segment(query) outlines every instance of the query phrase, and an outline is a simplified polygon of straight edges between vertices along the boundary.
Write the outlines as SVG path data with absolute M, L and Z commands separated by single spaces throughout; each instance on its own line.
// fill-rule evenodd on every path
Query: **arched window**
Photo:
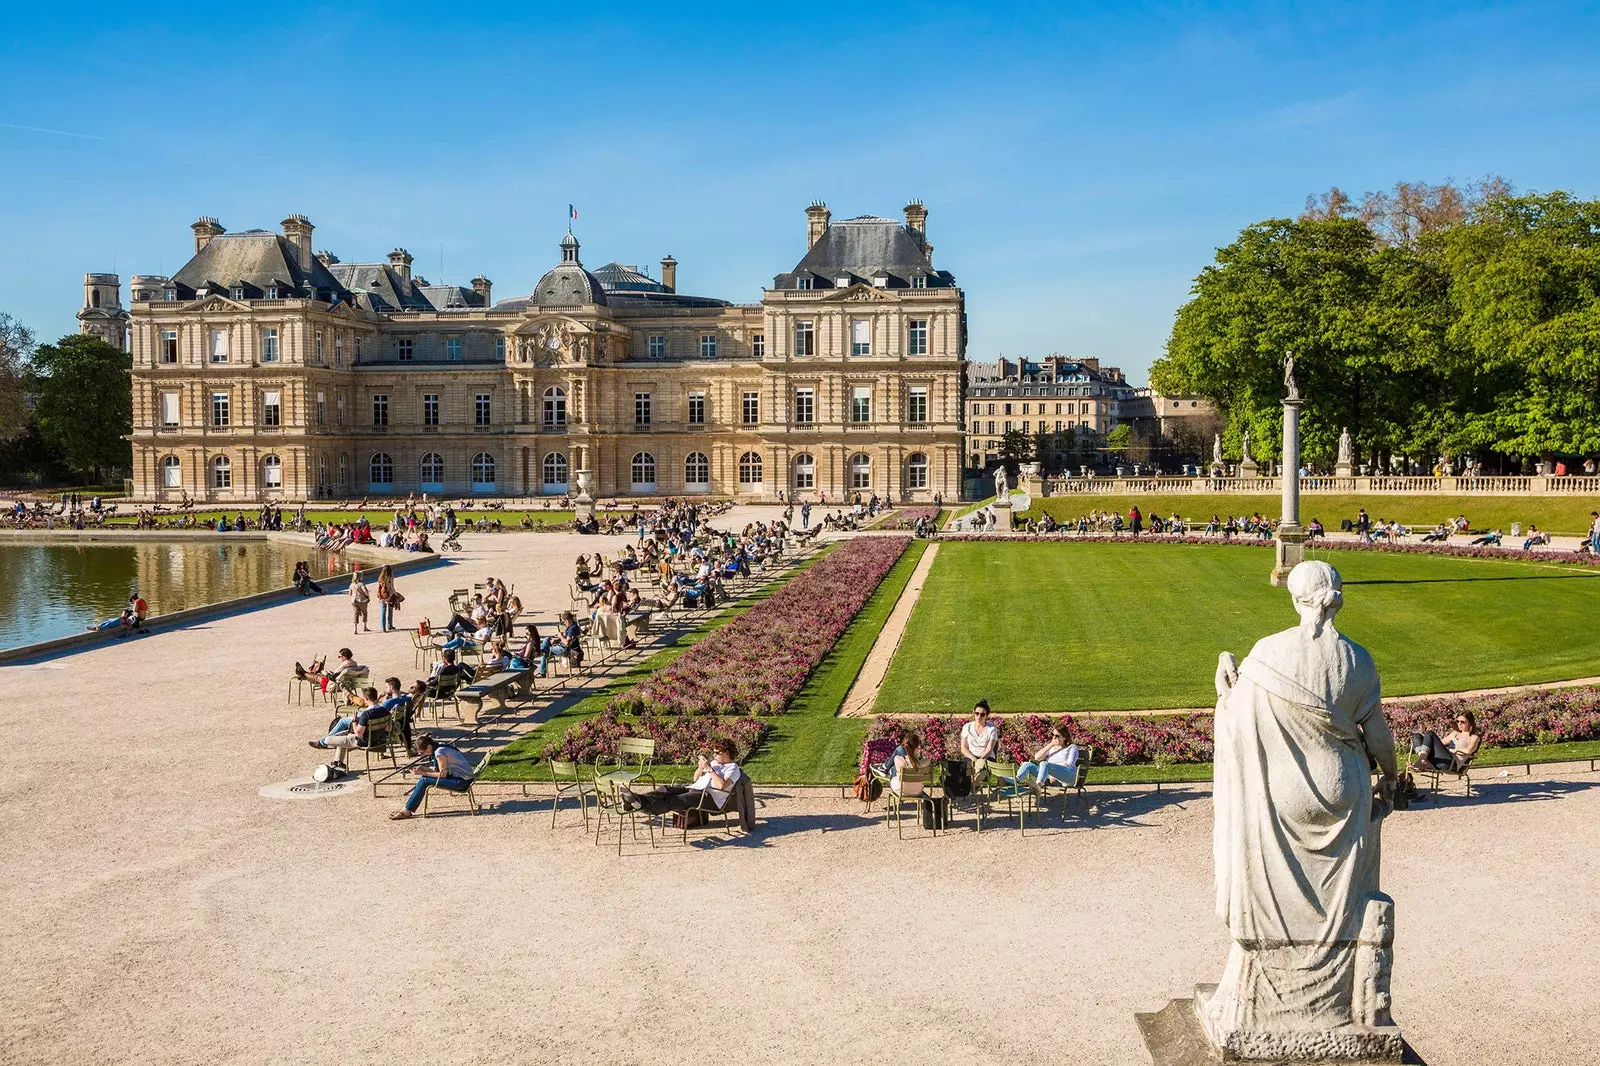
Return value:
M 857 490 L 871 489 L 871 458 L 862 452 L 851 456 L 850 464 L 851 488 Z
M 437 453 L 430 452 L 422 456 L 419 465 L 419 480 L 422 491 L 436 493 L 442 492 L 444 477 L 444 464 L 441 456 Z
M 656 460 L 652 454 L 645 452 L 634 453 L 631 462 L 631 491 L 638 493 L 652 493 L 656 491 Z
M 906 487 L 913 490 L 926 489 L 928 485 L 928 459 L 924 453 L 914 453 L 907 459 L 906 482 Z
M 763 480 L 763 468 L 761 456 L 754 451 L 743 453 L 740 457 L 738 463 L 738 481 L 740 485 L 759 485 Z
M 181 464 L 178 457 L 169 455 L 162 460 L 162 488 L 173 489 L 181 488 L 182 483 L 181 476 Z
M 542 484 L 544 493 L 559 494 L 567 492 L 569 484 L 569 464 L 566 455 L 560 452 L 552 452 L 545 455 L 542 462 Z
M 390 456 L 385 453 L 376 453 L 371 458 L 369 464 L 369 481 L 372 486 L 377 487 L 381 486 L 385 491 L 393 482 L 393 464 Z
M 546 427 L 551 428 L 564 427 L 567 422 L 567 413 L 566 394 L 563 388 L 552 386 L 543 392 L 542 424 Z
M 710 492 L 709 475 L 709 459 L 704 453 L 692 452 L 685 458 L 684 469 L 685 492 Z
M 815 488 L 815 462 L 811 454 L 801 453 L 795 457 L 793 465 L 794 471 L 793 489 L 798 490 L 810 490 Z
M 218 456 L 213 461 L 213 487 L 217 489 L 226 489 L 231 488 L 231 462 L 226 456 Z
M 349 482 L 348 459 L 347 455 L 340 455 L 338 461 L 338 486 L 342 491 L 347 487 Z
M 263 487 L 270 489 L 282 489 L 282 466 L 281 459 L 275 455 L 268 455 L 262 460 L 263 470 Z
M 98 309 L 101 305 L 101 295 L 98 289 L 93 289 L 91 292 L 91 306 Z
M 319 456 L 318 465 L 317 492 L 319 496 L 327 494 L 329 487 L 329 465 L 327 455 Z
M 496 473 L 494 458 L 487 453 L 479 452 L 472 458 L 471 467 L 472 490 L 476 492 L 491 492 L 495 490 Z

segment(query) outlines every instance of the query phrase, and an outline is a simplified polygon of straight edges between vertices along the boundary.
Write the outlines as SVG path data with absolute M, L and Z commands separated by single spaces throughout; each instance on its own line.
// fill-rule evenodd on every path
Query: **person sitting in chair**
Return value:
M 327 671 L 320 660 L 314 660 L 310 669 L 306 669 L 297 661 L 294 666 L 296 679 L 314 681 L 318 683 L 323 693 L 327 693 L 330 685 L 341 680 L 348 674 L 365 672 L 367 668 L 355 662 L 352 651 L 347 648 L 341 648 L 338 652 L 335 669 Z
M 543 679 L 547 674 L 549 659 L 553 653 L 565 655 L 572 661 L 574 649 L 581 647 L 581 630 L 572 611 L 561 612 L 562 632 L 560 636 L 547 638 L 543 641 L 537 676 Z
M 1076 783 L 1078 762 L 1080 755 L 1078 746 L 1072 742 L 1066 728 L 1058 724 L 1052 728 L 1050 739 L 1033 754 L 1031 761 L 1025 762 L 1018 768 L 1016 779 L 1019 783 L 1030 777 L 1036 780 L 1042 785 L 1053 779 L 1069 786 Z
M 981 700 L 975 705 L 972 715 L 972 720 L 964 724 L 960 732 L 960 754 L 970 762 L 985 760 L 993 757 L 998 746 L 999 730 L 989 722 L 991 710 L 987 700 Z
M 921 737 L 915 733 L 907 733 L 884 766 L 892 790 L 898 792 L 903 771 L 910 770 L 914 772 L 927 769 L 928 761 L 920 756 Z
M 1476 754 L 1482 741 L 1473 711 L 1463 711 L 1455 719 L 1456 728 L 1442 739 L 1433 731 L 1414 733 L 1412 740 L 1412 750 L 1416 758 L 1412 769 L 1423 772 L 1439 771 L 1458 772 L 1466 766 Z
M 448 688 L 452 681 L 460 683 L 470 679 L 468 668 L 458 663 L 455 650 L 446 650 L 441 653 L 441 659 L 435 666 L 426 686 L 426 695 L 431 698 L 439 696 L 442 689 Z
M 660 814 L 704 808 L 703 800 L 708 796 L 718 811 L 725 808 L 742 773 L 736 762 L 733 741 L 723 736 L 712 741 L 710 759 L 704 753 L 697 757 L 696 777 L 691 785 L 666 785 L 639 796 L 629 792 L 624 796 L 624 808 L 630 810 L 640 810 L 648 814 Z
M 417 735 L 415 743 L 418 758 L 427 762 L 424 766 L 408 769 L 408 773 L 416 773 L 416 781 L 403 807 L 389 815 L 393 821 L 414 818 L 428 790 L 435 786 L 456 792 L 465 792 L 470 787 L 473 775 L 472 765 L 465 755 L 451 745 L 438 743 L 429 732 Z
M 387 718 L 391 712 L 384 704 L 380 703 L 377 688 L 367 687 L 352 695 L 354 706 L 352 715 L 341 717 L 330 732 L 321 739 L 308 742 L 312 748 L 347 750 L 364 746 L 367 742 L 369 722 L 375 718 Z M 335 761 L 342 766 L 344 760 L 342 754 Z

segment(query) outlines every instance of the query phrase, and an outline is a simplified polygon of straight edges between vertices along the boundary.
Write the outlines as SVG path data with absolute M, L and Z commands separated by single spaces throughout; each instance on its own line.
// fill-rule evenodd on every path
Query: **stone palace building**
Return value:
M 579 470 L 591 470 L 596 496 L 651 497 L 704 494 L 752 499 L 839 499 L 859 491 L 903 501 L 958 497 L 963 459 L 961 371 L 965 345 L 964 297 L 951 273 L 933 267 L 924 206 L 913 201 L 902 221 L 866 216 L 835 222 L 821 202 L 806 208 L 806 253 L 751 305 L 678 293 L 676 260 L 662 258 L 659 281 L 616 261 L 590 271 L 571 232 L 559 241 L 559 258 L 528 295 L 493 302 L 487 277 L 460 286 L 431 283 L 412 271 L 413 257 L 397 248 L 383 262 L 349 263 L 313 249 L 311 221 L 291 214 L 280 230 L 229 233 L 212 217 L 194 222 L 194 255 L 173 277 L 135 275 L 124 311 L 115 275 L 88 275 L 81 319 L 85 332 L 125 333 L 133 358 L 133 475 L 138 499 L 236 501 L 405 496 L 409 493 L 526 497 L 567 493 Z

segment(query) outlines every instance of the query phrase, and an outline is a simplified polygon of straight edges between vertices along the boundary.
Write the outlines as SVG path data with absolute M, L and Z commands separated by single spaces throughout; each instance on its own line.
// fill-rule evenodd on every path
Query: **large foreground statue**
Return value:
M 1228 925 L 1233 942 L 1219 986 L 1195 1000 L 1202 1025 L 1225 1060 L 1400 1060 L 1403 1045 L 1388 1013 L 1394 903 L 1379 891 L 1380 829 L 1396 771 L 1396 748 L 1382 713 L 1379 677 L 1368 651 L 1335 631 L 1332 620 L 1342 604 L 1341 578 L 1327 562 L 1307 561 L 1294 566 L 1286 581 L 1301 624 L 1260 640 L 1241 664 L 1224 652 L 1216 674 L 1214 859 L 1218 914 Z M 1381 795 L 1374 797 L 1372 764 L 1382 770 Z

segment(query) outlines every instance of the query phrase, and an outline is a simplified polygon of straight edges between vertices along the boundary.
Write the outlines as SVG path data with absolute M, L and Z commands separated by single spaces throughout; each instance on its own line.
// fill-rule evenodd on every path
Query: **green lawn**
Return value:
M 1591 510 L 1600 509 L 1600 497 L 1494 496 L 1424 496 L 1420 495 L 1315 493 L 1302 495 L 1301 506 L 1303 519 L 1320 518 L 1328 529 L 1338 530 L 1340 518 L 1353 518 L 1364 505 L 1373 519 L 1398 520 L 1409 526 L 1430 527 L 1464 513 L 1475 529 L 1500 528 L 1508 533 L 1512 522 L 1520 522 L 1525 530 L 1532 523 L 1549 532 L 1579 534 L 1589 528 Z M 1048 512 L 1059 521 L 1075 521 L 1081 515 L 1096 510 L 1125 513 L 1136 504 L 1146 516 L 1157 511 L 1164 517 L 1176 512 L 1190 521 L 1202 523 L 1211 516 L 1246 515 L 1258 511 L 1274 518 L 1281 514 L 1281 497 L 1276 494 L 1187 494 L 1071 495 L 1034 500 L 1029 511 L 1017 514 L 1017 518 L 1039 517 Z
M 1257 639 L 1295 623 L 1286 591 L 1268 586 L 1271 548 L 1156 544 L 982 543 L 944 543 L 875 705 L 877 713 L 963 713 L 979 698 L 989 698 L 997 711 L 1069 711 L 1198 707 L 1214 703 L 1213 675 L 1220 650 L 1243 657 Z M 1600 675 L 1600 574 L 1548 565 L 1387 553 L 1326 552 L 1345 580 L 1346 605 L 1338 627 L 1373 652 L 1388 695 L 1443 692 Z

